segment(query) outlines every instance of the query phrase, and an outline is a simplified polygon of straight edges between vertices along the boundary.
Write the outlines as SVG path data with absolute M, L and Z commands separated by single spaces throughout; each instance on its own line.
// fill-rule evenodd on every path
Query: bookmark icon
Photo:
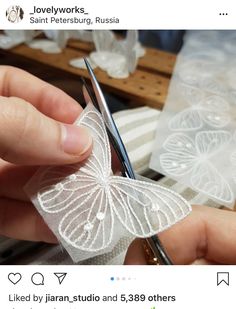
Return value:
M 65 278 L 67 274 L 68 273 L 54 273 L 54 274 L 57 278 L 60 285 L 61 285 Z

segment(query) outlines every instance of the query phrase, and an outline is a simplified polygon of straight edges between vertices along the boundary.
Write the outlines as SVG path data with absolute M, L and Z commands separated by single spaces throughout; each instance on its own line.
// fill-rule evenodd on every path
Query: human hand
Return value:
M 0 113 L 0 234 L 19 239 L 53 242 L 57 242 L 55 237 L 46 225 L 41 217 L 29 201 L 23 189 L 24 186 L 35 171 L 37 165 L 67 164 L 82 161 L 90 154 L 91 150 L 92 139 L 85 128 L 71 125 L 83 110 L 80 105 L 62 91 L 31 75 L 19 69 L 6 66 L 0 66 L 0 104 L 1 108 Z
M 158 235 L 163 245 L 174 264 L 236 264 L 236 213 L 231 211 L 215 209 L 203 206 L 193 206 L 193 211 L 189 216 L 169 229 L 159 234 Z M 129 247 L 125 260 L 125 264 L 146 264 L 145 256 L 140 239 L 136 239 Z

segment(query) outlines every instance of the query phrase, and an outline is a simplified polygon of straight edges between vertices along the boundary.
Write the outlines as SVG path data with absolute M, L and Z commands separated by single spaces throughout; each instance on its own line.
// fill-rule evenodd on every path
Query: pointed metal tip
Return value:
M 89 74 L 91 78 L 91 81 L 92 83 L 95 82 L 98 84 L 97 80 L 94 73 L 92 68 L 89 62 L 86 58 L 83 58 L 87 69 Z M 98 85 L 96 86 L 99 87 Z
M 89 65 L 88 61 L 85 56 L 83 59 L 87 67 Z
M 86 67 L 90 74 L 90 76 L 92 72 L 93 73 L 92 67 L 91 66 L 89 62 L 86 58 L 83 58 L 85 63 Z

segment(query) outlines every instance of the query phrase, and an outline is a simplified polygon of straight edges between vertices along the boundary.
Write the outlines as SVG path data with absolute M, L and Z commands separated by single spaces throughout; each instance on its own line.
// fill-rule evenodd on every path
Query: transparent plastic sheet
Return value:
M 157 125 L 155 143 L 149 167 L 180 182 L 207 196 L 217 202 L 226 206 L 232 207 L 235 201 L 236 189 L 236 114 L 236 36 L 236 31 L 189 31 L 185 37 L 184 46 L 177 58 L 177 62 L 172 77 L 167 100 L 164 109 L 159 118 Z
M 64 166 L 52 166 L 40 168 L 26 186 L 25 189 L 35 206 L 46 222 L 75 262 L 81 261 L 111 251 L 120 238 L 125 236 L 142 237 L 148 237 L 166 229 L 185 217 L 191 210 L 189 203 L 178 194 L 164 187 L 141 180 L 135 180 L 113 175 L 111 168 L 111 152 L 105 126 L 101 116 L 93 106 L 89 104 L 76 123 L 85 126 L 90 130 L 93 137 L 93 150 L 88 160 L 83 163 Z

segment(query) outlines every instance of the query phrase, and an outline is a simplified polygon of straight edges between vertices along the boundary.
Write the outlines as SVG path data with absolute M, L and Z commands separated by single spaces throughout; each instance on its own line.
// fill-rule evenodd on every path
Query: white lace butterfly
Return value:
M 178 180 L 183 176 L 190 174 L 190 182 L 193 188 L 206 194 L 217 201 L 230 204 L 233 202 L 234 198 L 231 188 L 227 182 L 217 170 L 214 165 L 210 161 L 212 156 L 231 140 L 231 134 L 226 131 L 204 131 L 196 133 L 195 141 L 188 136 L 182 133 L 176 133 L 169 136 L 162 147 L 169 152 L 160 155 L 160 163 L 163 170 L 166 174 L 177 177 Z
M 60 236 L 67 244 L 84 251 L 95 252 L 106 249 L 110 245 L 121 231 L 127 231 L 137 237 L 148 237 L 169 227 L 186 216 L 191 210 L 190 205 L 178 194 L 155 184 L 112 175 L 110 147 L 104 123 L 99 113 L 89 105 L 79 120 L 79 124 L 85 126 L 91 130 L 94 140 L 93 150 L 88 160 L 82 165 L 73 165 L 61 167 L 50 167 L 45 169 L 40 178 L 37 199 L 43 211 L 55 216 L 59 223 L 57 228 Z
M 178 113 L 170 120 L 169 125 L 169 129 L 177 131 L 190 131 L 200 129 L 202 128 L 204 123 L 208 124 L 210 127 L 217 128 L 222 128 L 226 126 L 231 120 L 229 103 L 223 98 L 217 95 L 212 94 L 205 96 L 202 91 L 197 88 L 182 84 L 180 86 L 182 97 L 192 106 L 185 109 Z

